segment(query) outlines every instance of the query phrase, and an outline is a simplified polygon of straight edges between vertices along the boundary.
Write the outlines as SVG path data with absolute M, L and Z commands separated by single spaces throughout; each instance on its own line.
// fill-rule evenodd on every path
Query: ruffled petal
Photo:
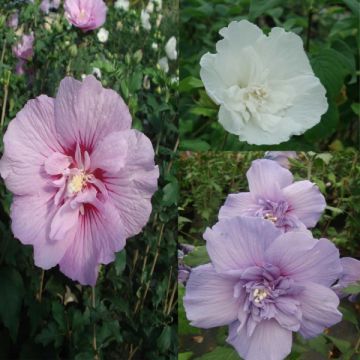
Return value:
M 266 250 L 275 239 L 281 235 L 281 231 L 275 227 L 273 223 L 259 218 L 245 217 L 233 217 L 235 218 L 222 219 L 211 228 L 207 228 L 203 236 L 206 241 L 207 250 L 215 268 L 218 272 L 239 274 L 245 269 L 252 266 L 264 266 L 264 255 Z
M 123 138 L 127 140 L 128 148 L 126 163 L 122 170 L 115 175 L 110 175 L 104 174 L 103 182 L 108 190 L 110 199 L 118 210 L 121 219 L 126 231 L 127 237 L 133 236 L 139 233 L 148 220 L 152 209 L 151 200 L 152 195 L 157 189 L 157 181 L 159 174 L 158 168 L 154 162 L 154 149 L 149 139 L 143 134 L 135 130 L 131 130 L 123 133 Z
M 291 213 L 297 216 L 298 219 L 309 228 L 314 227 L 317 223 L 326 207 L 326 202 L 324 197 L 317 186 L 317 185 L 307 180 L 299 181 L 292 184 L 283 189 L 283 193 L 285 196 L 289 205 L 291 206 Z
M 85 285 L 95 286 L 98 273 L 98 268 L 100 263 L 106 264 L 115 260 L 115 252 L 122 250 L 125 245 L 125 234 L 121 220 L 115 208 L 108 202 L 102 204 L 98 203 L 95 207 L 87 208 L 84 215 L 80 216 L 75 239 L 64 255 L 60 262 L 60 270 L 68 277 Z
M 285 234 L 280 237 L 270 245 L 266 252 L 266 258 L 268 262 L 279 267 L 284 276 L 288 276 L 298 282 L 309 281 L 327 286 L 331 285 L 339 278 L 342 268 L 340 261 L 338 249 L 327 239 L 314 240 L 308 232 L 290 232 Z
M 30 100 L 25 106 L 10 123 L 4 136 L 4 144 L 5 152 L 0 164 L 0 169 L 1 175 L 4 179 L 7 187 L 13 193 L 18 195 L 37 194 L 42 191 L 45 191 L 48 185 L 48 176 L 44 169 L 44 161 L 55 152 L 62 152 L 62 149 L 58 141 L 55 129 L 54 110 L 54 103 L 53 99 L 46 96 L 41 96 L 33 100 Z
M 189 279 L 186 285 L 186 294 L 184 298 L 184 304 L 187 317 L 193 326 L 204 328 L 208 328 L 225 325 L 230 323 L 238 318 L 238 313 L 240 308 L 239 299 L 234 297 L 234 287 L 237 281 L 217 273 L 211 264 L 207 264 L 192 269 Z
M 287 355 L 291 352 L 292 340 L 292 332 L 282 327 L 274 320 L 262 320 L 256 327 L 251 336 L 247 335 L 246 327 L 242 327 L 238 333 L 239 325 L 238 321 L 231 324 L 229 328 L 229 337 L 227 338 L 227 342 L 232 345 L 243 358 L 247 360 L 276 360 L 285 359 Z
M 339 298 L 333 291 L 326 287 L 315 283 L 306 283 L 304 291 L 297 296 L 301 304 L 302 318 L 300 332 L 304 338 L 312 338 L 322 333 L 325 328 L 332 326 L 341 321 L 342 315 L 337 308 L 339 304 Z
M 260 207 L 256 202 L 254 198 L 251 193 L 247 192 L 241 192 L 243 193 L 231 194 L 226 198 L 225 204 L 220 208 L 219 215 L 219 219 L 229 218 L 237 216 L 254 216 Z
M 293 176 L 290 171 L 282 167 L 274 161 L 265 159 L 259 159 L 252 162 L 252 164 L 246 175 L 248 180 L 250 192 L 254 195 L 258 195 L 267 200 L 280 201 L 282 196 L 279 190 L 291 184 L 293 180 Z
M 96 143 L 95 148 L 91 156 L 91 170 L 101 169 L 110 173 L 116 174 L 120 169 L 124 167 L 127 158 L 128 146 L 127 139 L 123 137 L 124 132 L 115 132 L 110 134 L 97 144 Z
M 121 97 L 113 90 L 103 88 L 100 82 L 96 80 L 94 76 L 88 76 L 81 82 L 68 77 L 61 81 L 60 86 L 55 101 L 56 128 L 63 144 L 69 149 L 75 150 L 76 144 L 82 145 L 88 150 L 92 150 L 97 143 L 113 132 L 129 129 L 131 125 L 131 117 L 128 108 Z

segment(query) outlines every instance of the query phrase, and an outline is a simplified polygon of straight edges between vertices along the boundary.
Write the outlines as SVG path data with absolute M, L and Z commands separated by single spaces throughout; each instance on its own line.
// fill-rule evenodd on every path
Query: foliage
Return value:
M 209 262 L 202 235 L 206 227 L 215 225 L 218 212 L 228 194 L 248 190 L 246 174 L 253 160 L 263 157 L 264 152 L 202 152 L 198 153 L 182 152 L 179 161 L 178 172 L 181 182 L 179 210 L 179 242 L 195 245 L 195 250 L 184 257 L 185 264 L 192 267 Z M 341 256 L 360 258 L 360 244 L 357 238 L 360 230 L 359 182 L 360 177 L 359 154 L 351 150 L 328 153 L 298 153 L 298 159 L 291 159 L 291 171 L 294 175 L 295 180 L 309 179 L 317 184 L 327 200 L 327 208 L 313 232 L 315 238 L 325 237 L 334 242 L 340 250 Z M 360 335 L 360 308 L 344 299 L 340 305 L 344 320 L 313 340 L 305 341 L 298 335 L 288 359 L 323 359 L 332 358 L 349 359 L 356 358 L 355 351 L 359 351 L 357 342 Z M 226 327 L 208 330 L 201 330 L 190 326 L 186 318 L 181 299 L 185 291 L 183 285 L 179 285 L 179 354 L 190 354 L 187 360 L 236 359 L 240 357 L 225 342 L 227 331 Z M 347 289 L 348 293 L 354 293 L 359 285 L 354 285 Z
M 181 2 L 180 15 L 181 36 L 180 93 L 180 135 L 182 139 L 181 149 L 195 151 L 224 149 L 225 150 L 265 150 L 264 147 L 251 146 L 239 141 L 237 136 L 228 134 L 217 121 L 218 108 L 207 95 L 199 79 L 199 62 L 202 55 L 207 52 L 215 53 L 215 43 L 220 39 L 219 30 L 227 25 L 233 20 L 247 19 L 259 25 L 266 33 L 274 26 L 282 27 L 287 31 L 295 32 L 303 38 L 314 71 L 326 88 L 329 107 L 327 113 L 323 115 L 321 122 L 301 136 L 295 136 L 287 142 L 271 148 L 287 150 L 340 150 L 349 146 L 358 146 L 359 86 L 359 66 L 357 54 L 359 30 L 359 5 L 357 0 L 345 1 L 322 0 L 318 1 L 241 0 L 214 0 L 210 2 L 205 0 L 185 0 Z
M 176 0 L 164 2 L 161 12 L 163 19 L 160 26 L 155 25 L 159 13 L 155 10 L 151 16 L 152 29 L 148 32 L 141 28 L 140 12 L 148 2 L 133 1 L 128 12 L 114 8 L 113 1 L 106 1 L 109 9 L 105 27 L 109 32 L 109 40 L 105 43 L 98 42 L 97 31 L 85 33 L 69 25 L 63 15 L 63 8 L 46 16 L 39 9 L 39 0 L 33 4 L 16 0 L 1 2 L 0 14 L 0 96 L 3 113 L 1 128 L 3 134 L 7 125 L 28 100 L 43 94 L 54 96 L 61 79 L 67 75 L 80 79 L 82 74 L 91 74 L 94 67 L 101 69 L 101 84 L 120 93 L 130 108 L 134 127 L 140 129 L 151 139 L 156 150 L 156 161 L 160 169 L 159 189 L 153 198 L 153 212 L 149 223 L 140 235 L 128 240 L 125 250 L 117 254 L 115 262 L 101 268 L 94 298 L 91 288 L 79 285 L 62 275 L 56 267 L 44 272 L 34 266 L 32 247 L 22 245 L 11 233 L 9 216 L 11 195 L 0 183 L 0 292 L 0 359 L 91 359 L 95 357 L 101 359 L 175 359 L 177 352 L 175 317 L 176 291 L 175 250 L 176 246 L 177 192 L 176 170 L 174 166 L 177 134 L 176 116 L 177 112 L 177 62 L 171 60 L 169 73 L 165 74 L 157 65 L 157 60 L 165 55 L 164 45 L 171 36 L 176 35 L 177 11 Z M 5 26 L 5 18 L 17 8 L 20 12 L 20 22 L 24 32 L 35 31 L 35 56 L 29 64 L 30 73 L 24 76 L 14 75 L 16 61 L 11 52 L 11 46 L 19 39 L 14 31 Z M 152 47 L 153 42 L 159 45 L 157 50 Z M 97 355 L 93 345 L 96 337 Z

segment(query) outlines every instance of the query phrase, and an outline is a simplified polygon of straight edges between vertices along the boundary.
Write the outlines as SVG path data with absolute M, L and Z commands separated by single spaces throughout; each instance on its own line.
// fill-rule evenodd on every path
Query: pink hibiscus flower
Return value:
M 5 151 L 0 163 L 0 173 L 9 189 L 14 195 L 11 211 L 13 233 L 23 244 L 33 244 L 35 264 L 46 270 L 58 264 L 65 275 L 83 284 L 95 285 L 99 263 L 108 264 L 114 260 L 114 253 L 123 249 L 127 238 L 139 233 L 148 220 L 152 209 L 151 198 L 157 188 L 158 168 L 154 163 L 154 151 L 150 140 L 141 132 L 131 129 L 131 117 L 128 109 L 121 97 L 116 92 L 104 88 L 92 75 L 80 82 L 68 77 L 62 81 L 55 100 L 44 95 L 28 102 L 9 125 L 4 138 Z
M 107 8 L 103 0 L 66 0 L 64 4 L 65 11 L 65 15 L 69 22 L 75 26 L 85 31 L 96 29 L 100 27 L 105 23 L 106 17 Z

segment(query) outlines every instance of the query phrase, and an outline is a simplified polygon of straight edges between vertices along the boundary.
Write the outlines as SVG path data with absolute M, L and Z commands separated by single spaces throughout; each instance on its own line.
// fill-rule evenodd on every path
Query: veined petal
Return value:
M 341 321 L 342 315 L 337 308 L 339 304 L 339 299 L 335 292 L 322 285 L 309 282 L 305 284 L 305 290 L 298 295 L 298 298 L 301 304 L 302 318 L 300 332 L 304 338 L 309 338 L 314 337 L 322 333 L 325 328 L 332 326 Z
M 291 207 L 291 213 L 295 214 L 299 220 L 303 223 L 309 228 L 314 227 L 320 218 L 326 206 L 326 202 L 324 197 L 321 193 L 318 187 L 313 183 L 307 180 L 295 182 L 284 188 L 283 192 L 287 200 Z
M 234 297 L 234 287 L 237 281 L 223 275 L 217 274 L 215 270 L 211 264 L 206 264 L 192 269 L 189 279 L 186 286 L 186 294 L 184 298 L 184 304 L 187 317 L 193 326 L 204 328 L 208 328 L 225 325 L 230 323 L 238 318 L 238 313 L 240 309 L 239 299 Z
M 266 250 L 275 239 L 280 236 L 281 231 L 274 226 L 271 222 L 258 218 L 246 217 L 232 217 L 234 218 L 222 219 L 211 228 L 207 228 L 203 236 L 207 242 L 206 247 L 215 268 L 218 272 L 227 273 L 241 272 L 247 268 L 255 265 L 260 266 L 264 265 L 264 255 Z
M 219 219 L 235 217 L 236 216 L 254 216 L 260 207 L 255 200 L 250 192 L 243 192 L 241 193 L 231 194 L 227 197 L 224 205 L 220 208 L 219 215 Z
M 292 338 L 292 332 L 280 326 L 277 321 L 272 319 L 273 320 L 262 320 L 256 327 L 251 336 L 247 335 L 246 327 L 242 327 L 238 333 L 239 323 L 237 322 L 232 323 L 229 328 L 229 336 L 226 341 L 233 346 L 244 359 L 249 360 L 276 360 L 285 359 L 287 355 L 291 352 Z

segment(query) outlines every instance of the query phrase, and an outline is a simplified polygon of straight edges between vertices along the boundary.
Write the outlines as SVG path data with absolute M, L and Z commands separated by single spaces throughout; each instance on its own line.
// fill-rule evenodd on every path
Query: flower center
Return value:
M 269 292 L 265 289 L 261 289 L 257 288 L 253 290 L 253 301 L 258 304 L 259 303 L 263 301 L 269 294 Z
M 85 10 L 83 9 L 82 8 L 79 14 L 79 18 L 80 20 L 84 20 L 85 19 L 87 15 Z
M 258 86 L 253 86 L 249 88 L 245 95 L 245 99 L 248 100 L 252 99 L 261 104 L 268 97 L 268 93 L 264 87 Z
M 271 213 L 266 213 L 263 217 L 265 220 L 269 220 L 274 223 L 276 223 L 278 219 L 278 218 Z
M 78 174 L 76 174 L 72 176 L 68 182 L 68 184 L 67 189 L 70 194 L 74 194 L 79 192 L 84 188 L 86 184 L 89 176 L 82 171 Z

